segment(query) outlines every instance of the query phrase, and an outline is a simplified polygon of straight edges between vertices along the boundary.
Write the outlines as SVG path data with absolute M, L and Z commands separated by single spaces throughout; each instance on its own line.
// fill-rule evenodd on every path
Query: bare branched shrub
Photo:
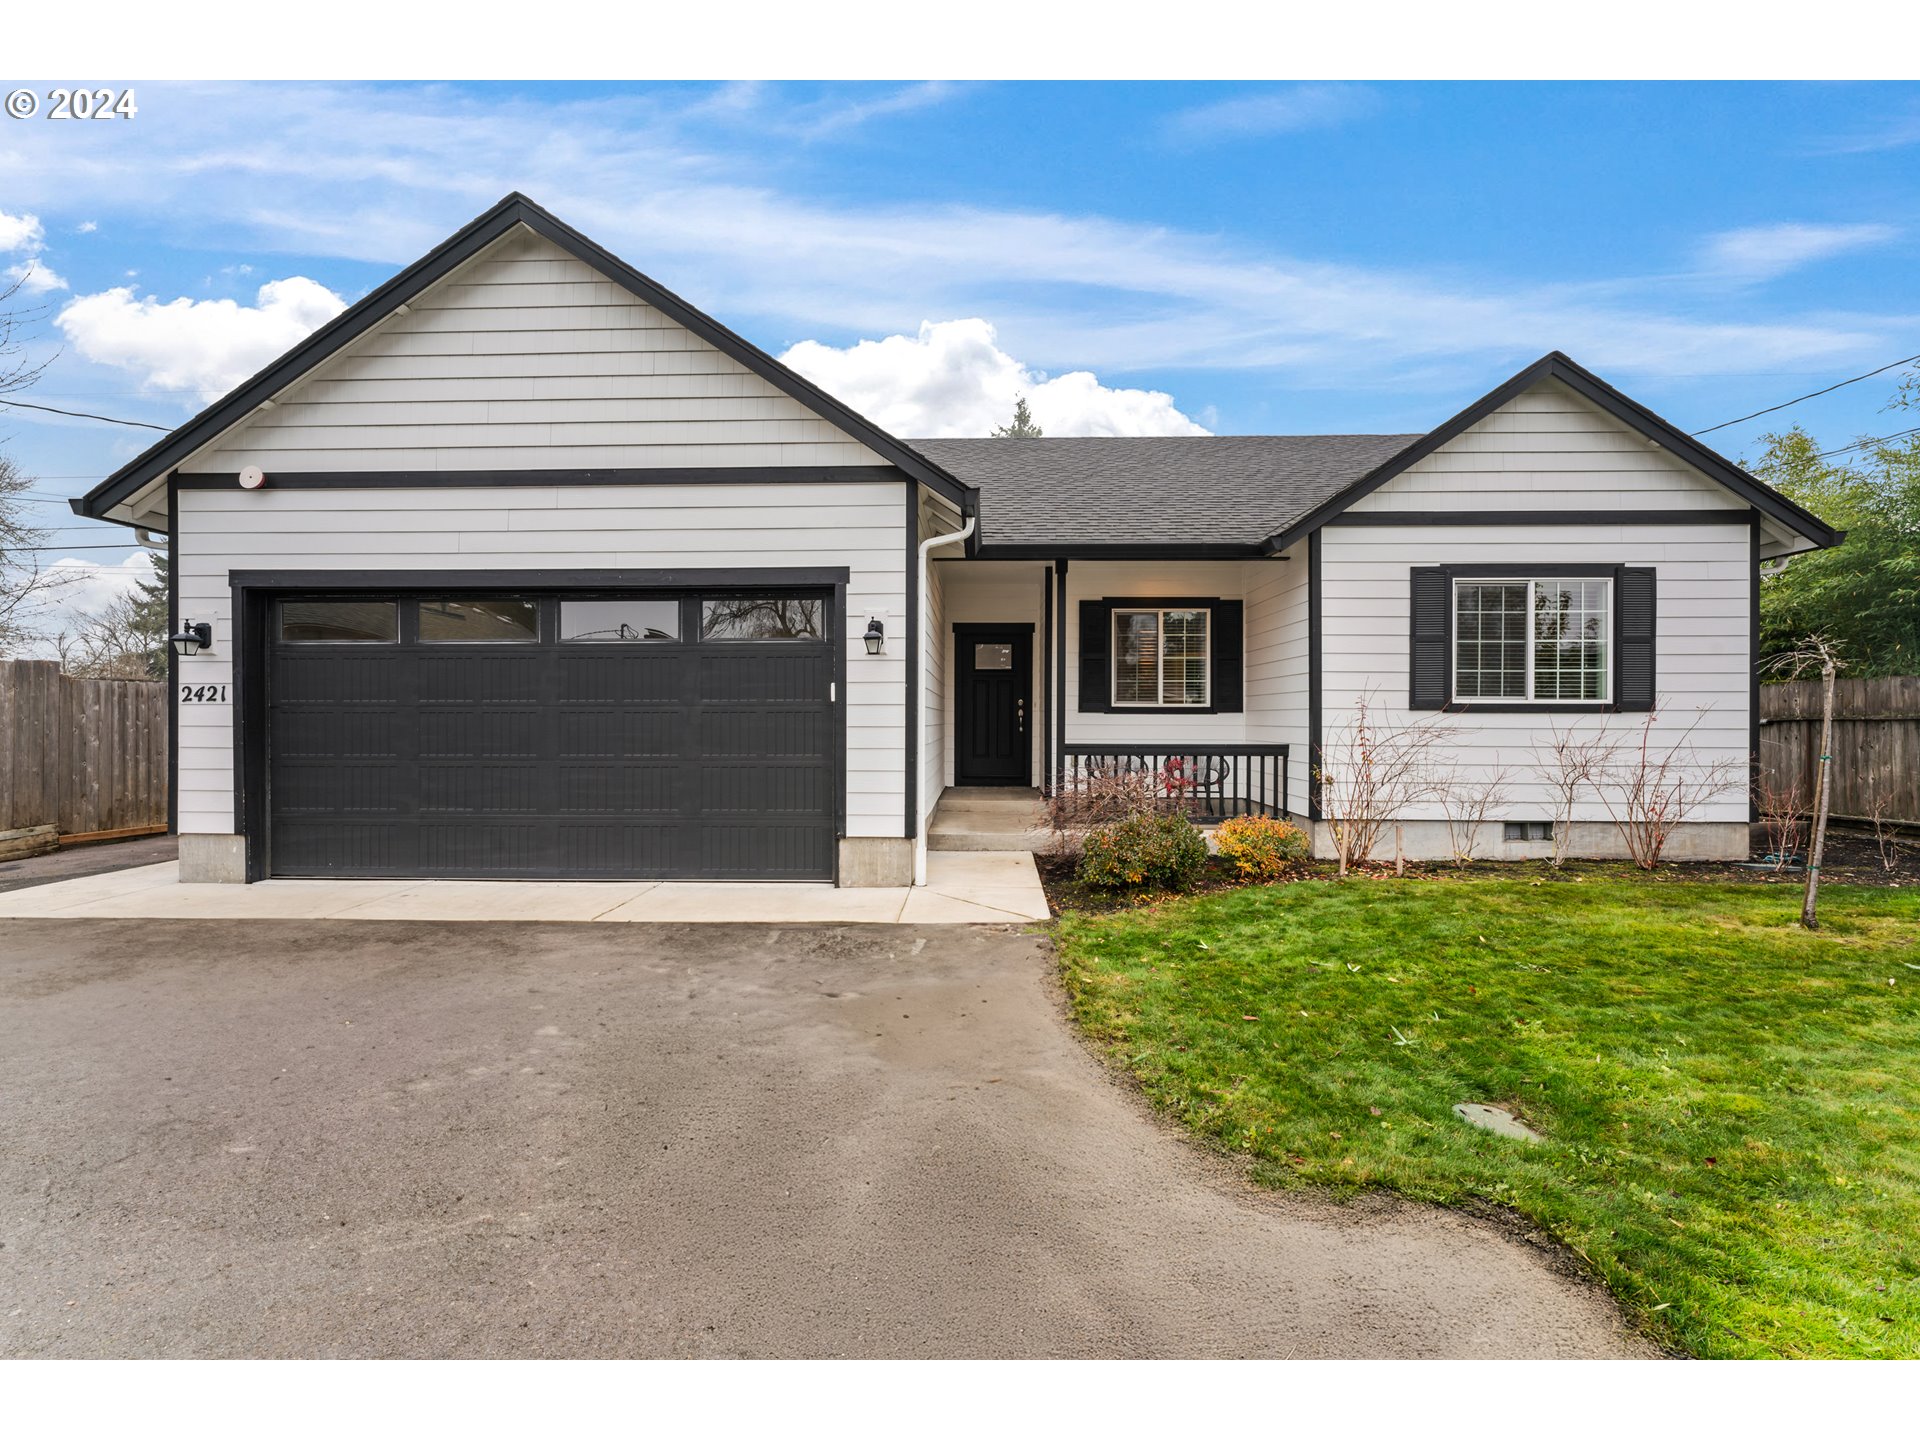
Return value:
M 1658 747 L 1653 736 L 1658 712 L 1649 711 L 1636 740 L 1612 746 L 1595 786 L 1636 867 L 1650 871 L 1656 867 L 1674 830 L 1696 809 L 1739 787 L 1746 768 L 1744 762 L 1705 759 L 1689 743 L 1697 718 L 1670 746 Z
M 1069 775 L 1048 798 L 1046 809 L 1056 854 L 1070 854 L 1077 848 L 1076 833 L 1093 827 L 1138 817 L 1182 812 L 1185 802 L 1179 793 L 1169 793 L 1157 771 L 1098 761 Z
M 1886 786 L 1876 781 L 1869 784 L 1865 801 L 1865 816 L 1871 827 L 1878 855 L 1884 871 L 1891 875 L 1898 870 L 1900 862 L 1900 846 L 1899 819 L 1894 814 L 1894 797 Z
M 1436 749 L 1457 736 L 1430 715 L 1383 731 L 1372 721 L 1368 696 L 1359 696 L 1350 715 L 1331 731 L 1313 770 L 1321 785 L 1320 807 L 1335 843 L 1340 875 L 1368 862 L 1387 823 L 1435 794 L 1437 786 Z
M 1785 870 L 1804 837 L 1807 814 L 1807 805 L 1797 775 L 1782 779 L 1769 777 L 1763 771 L 1755 780 L 1753 790 L 1754 802 L 1775 863 L 1773 868 L 1777 873 Z
M 1613 746 L 1603 737 L 1581 737 L 1576 721 L 1563 731 L 1550 720 L 1550 739 L 1533 771 L 1553 796 L 1550 864 L 1557 869 L 1563 865 L 1569 853 L 1571 825 L 1580 793 L 1592 787 L 1608 761 Z
M 1456 867 L 1464 868 L 1474 862 L 1482 828 L 1492 814 L 1507 804 L 1509 797 L 1507 772 L 1502 768 L 1491 772 L 1455 770 L 1437 785 L 1436 794 L 1443 811 L 1449 839 L 1449 850 Z

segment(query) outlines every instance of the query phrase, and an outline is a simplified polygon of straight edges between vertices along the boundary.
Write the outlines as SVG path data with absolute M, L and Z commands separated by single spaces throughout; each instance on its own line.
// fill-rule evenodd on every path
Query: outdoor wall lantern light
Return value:
M 877 617 L 870 617 L 868 625 L 863 637 L 867 653 L 871 655 L 883 654 L 884 640 L 884 629 L 881 619 Z
M 212 641 L 212 628 L 210 622 L 183 622 L 181 632 L 170 637 L 170 642 L 176 652 L 183 657 L 190 657 L 203 650 L 210 650 Z

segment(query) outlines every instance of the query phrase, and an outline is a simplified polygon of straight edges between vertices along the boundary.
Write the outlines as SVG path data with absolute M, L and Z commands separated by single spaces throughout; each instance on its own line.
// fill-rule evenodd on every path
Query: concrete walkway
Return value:
M 0 918 L 87 918 L 448 921 L 867 923 L 964 924 L 1045 920 L 1050 912 L 1030 853 L 931 854 L 926 888 L 841 889 L 822 884 L 364 880 L 270 880 L 246 886 L 181 883 L 173 862 L 66 880 L 0 894 Z

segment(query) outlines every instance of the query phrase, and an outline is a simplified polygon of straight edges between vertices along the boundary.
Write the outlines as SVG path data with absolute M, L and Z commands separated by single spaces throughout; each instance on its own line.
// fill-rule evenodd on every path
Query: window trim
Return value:
M 1529 708 L 1568 706 L 1613 706 L 1616 689 L 1614 643 L 1616 600 L 1615 578 L 1610 568 L 1605 575 L 1562 575 L 1502 572 L 1483 575 L 1449 573 L 1449 692 L 1459 705 L 1485 709 L 1482 700 L 1495 704 Z M 1601 637 L 1603 694 L 1597 697 L 1540 696 L 1536 692 L 1537 633 L 1537 588 L 1540 583 L 1569 580 L 1599 581 L 1608 587 L 1601 611 L 1605 623 Z M 1458 594 L 1462 585 L 1474 586 L 1526 585 L 1525 696 L 1462 697 L 1459 690 Z
M 1440 708 L 1447 713 L 1618 713 L 1623 709 L 1617 698 L 1601 701 L 1548 700 L 1542 701 L 1503 699 L 1485 701 L 1459 697 L 1455 689 L 1457 664 L 1456 641 L 1457 617 L 1454 588 L 1456 580 L 1603 578 L 1610 582 L 1608 617 L 1611 652 L 1606 663 L 1609 696 L 1616 697 L 1620 694 L 1622 653 L 1618 638 L 1620 631 L 1621 577 L 1638 562 L 1624 561 L 1615 563 L 1469 564 L 1438 563 L 1435 567 L 1447 577 L 1448 595 L 1445 617 L 1448 664 L 1446 669 L 1447 703 Z
M 1212 605 L 1170 605 L 1147 602 L 1132 604 L 1116 603 L 1111 609 L 1108 620 L 1109 668 L 1108 704 L 1115 710 L 1153 710 L 1189 713 L 1207 713 L 1213 709 L 1212 659 L 1214 626 Z M 1198 702 L 1170 701 L 1166 699 L 1165 630 L 1164 617 L 1169 613 L 1198 613 L 1205 616 L 1202 668 L 1203 696 Z M 1120 622 L 1123 616 L 1153 613 L 1157 618 L 1156 636 L 1157 654 L 1156 677 L 1157 699 L 1144 701 L 1124 701 L 1118 698 L 1120 643 Z

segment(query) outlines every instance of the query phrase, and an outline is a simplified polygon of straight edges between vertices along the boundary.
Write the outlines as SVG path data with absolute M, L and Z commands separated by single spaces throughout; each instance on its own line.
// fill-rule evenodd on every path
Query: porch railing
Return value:
M 1085 795 L 1104 776 L 1142 776 L 1170 807 L 1180 806 L 1196 822 L 1209 823 L 1248 813 L 1287 817 L 1289 747 L 1284 744 L 1212 744 L 1208 745 L 1069 743 L 1064 746 L 1064 768 L 1056 780 L 1056 790 Z

